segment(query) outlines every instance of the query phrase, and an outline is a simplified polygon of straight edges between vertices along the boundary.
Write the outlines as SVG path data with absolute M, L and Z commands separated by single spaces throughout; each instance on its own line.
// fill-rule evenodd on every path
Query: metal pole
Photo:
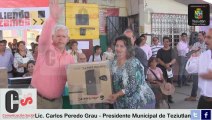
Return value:
M 0 30 L 0 40 L 4 39 L 3 38 L 3 32 L 4 31 Z

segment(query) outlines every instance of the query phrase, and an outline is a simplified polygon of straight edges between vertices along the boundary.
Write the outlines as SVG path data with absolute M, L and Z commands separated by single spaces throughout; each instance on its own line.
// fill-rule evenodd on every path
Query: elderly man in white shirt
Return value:
M 185 68 L 187 60 L 186 57 L 187 52 L 188 54 L 189 48 L 188 42 L 187 35 L 186 33 L 182 33 L 181 35 L 181 39 L 180 41 L 177 45 L 178 56 L 179 66 L 179 73 L 178 82 L 178 86 L 181 87 L 183 85 L 187 86 L 190 85 L 186 83 L 186 81 L 187 83 L 185 74 L 186 72 Z
M 192 54 L 192 56 L 188 61 L 186 65 L 186 69 L 189 74 L 191 74 L 191 75 L 193 82 L 191 93 L 191 94 L 190 96 L 185 98 L 185 101 L 196 101 L 197 99 L 198 83 L 198 67 L 197 65 L 199 61 L 200 50 L 196 51 Z M 192 66 L 194 67 L 191 67 Z
M 207 49 L 205 42 L 205 34 L 207 34 L 203 31 L 200 31 L 198 34 L 198 38 L 199 42 L 196 42 L 192 47 L 190 52 L 195 51 L 196 51 L 195 54 L 198 54 L 194 56 L 191 58 L 195 60 L 192 60 L 192 62 L 187 61 L 189 62 L 187 62 L 187 66 L 191 64 L 196 64 L 197 60 L 198 62 L 198 57 L 194 57 L 196 56 L 206 51 Z M 193 83 L 192 87 L 191 96 L 190 96 L 186 98 L 185 97 L 185 101 L 196 101 L 197 99 L 198 83 L 198 69 L 192 68 L 194 69 L 188 70 L 187 70 L 190 75 L 191 73 L 191 76 Z M 194 72 L 195 71 L 197 72 Z
M 200 90 L 200 95 L 201 95 L 199 100 L 198 107 L 196 108 L 201 109 L 212 109 L 212 75 L 212 27 L 208 32 L 206 36 L 206 43 L 209 50 L 208 50 L 204 52 L 199 56 L 197 64 L 189 64 L 187 67 L 188 72 L 192 70 L 197 69 L 198 73 L 198 86 Z M 191 59 L 193 58 L 191 57 L 188 62 L 189 62 L 193 63 L 195 59 Z

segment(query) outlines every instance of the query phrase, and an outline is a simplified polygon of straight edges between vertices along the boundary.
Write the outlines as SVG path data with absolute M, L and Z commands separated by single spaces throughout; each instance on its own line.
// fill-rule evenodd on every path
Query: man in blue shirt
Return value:
M 0 59 L 1 63 L 0 61 L 0 67 L 4 67 L 7 68 L 8 72 L 8 78 L 9 78 L 13 77 L 12 72 L 13 56 L 11 51 L 10 50 L 6 50 L 6 45 L 4 41 L 0 41 Z

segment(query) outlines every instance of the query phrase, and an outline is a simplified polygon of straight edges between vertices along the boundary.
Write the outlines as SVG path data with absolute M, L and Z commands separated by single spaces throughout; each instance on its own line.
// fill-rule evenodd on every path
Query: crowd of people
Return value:
M 203 32 L 199 32 L 198 37 L 199 40 L 190 47 L 187 33 L 182 33 L 179 43 L 177 45 L 176 50 L 171 47 L 171 39 L 165 35 L 161 41 L 157 37 L 153 37 L 151 46 L 147 44 L 147 37 L 144 33 L 140 36 L 134 36 L 132 29 L 126 29 L 123 34 L 119 36 L 114 40 L 114 44 L 108 47 L 106 52 L 102 53 L 101 46 L 98 45 L 93 47 L 93 53 L 88 60 L 82 50 L 78 49 L 78 42 L 73 40 L 68 45 L 69 38 L 68 36 L 69 32 L 66 26 L 56 24 L 61 14 L 61 10 L 58 5 L 57 0 L 53 0 L 50 5 L 50 16 L 45 23 L 41 35 L 36 38 L 36 43 L 31 43 L 32 49 L 28 50 L 24 41 L 18 41 L 15 38 L 11 44 L 9 41 L 7 49 L 7 40 L 0 40 L 0 67 L 7 67 L 9 78 L 14 77 L 21 77 L 32 76 L 30 88 L 37 88 L 38 109 L 57 109 L 62 108 L 62 95 L 67 80 L 65 68 L 69 64 L 74 64 L 88 62 L 97 62 L 107 60 L 111 62 L 111 70 L 113 94 L 107 99 L 107 103 L 115 109 L 143 109 L 162 108 L 161 104 L 165 99 L 169 103 L 174 103 L 174 98 L 171 96 L 175 90 L 173 82 L 174 76 L 173 71 L 173 67 L 177 62 L 179 66 L 179 73 L 177 83 L 178 87 L 189 86 L 188 82 L 189 78 L 193 81 L 191 96 L 185 99 L 185 101 L 196 101 L 198 86 L 200 91 L 200 97 L 197 109 L 198 108 L 205 109 L 203 108 L 212 109 L 212 90 L 209 89 L 212 84 L 212 63 L 211 59 L 212 41 L 212 29 L 209 29 L 208 33 Z M 187 77 L 188 75 L 192 77 Z

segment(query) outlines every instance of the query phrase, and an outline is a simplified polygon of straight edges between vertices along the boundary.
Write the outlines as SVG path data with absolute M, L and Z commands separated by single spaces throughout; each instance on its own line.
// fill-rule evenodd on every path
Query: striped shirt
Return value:
M 159 44 L 157 45 L 152 45 L 151 47 L 152 53 L 152 57 L 156 57 L 157 55 L 158 50 L 164 47 L 165 46 Z

